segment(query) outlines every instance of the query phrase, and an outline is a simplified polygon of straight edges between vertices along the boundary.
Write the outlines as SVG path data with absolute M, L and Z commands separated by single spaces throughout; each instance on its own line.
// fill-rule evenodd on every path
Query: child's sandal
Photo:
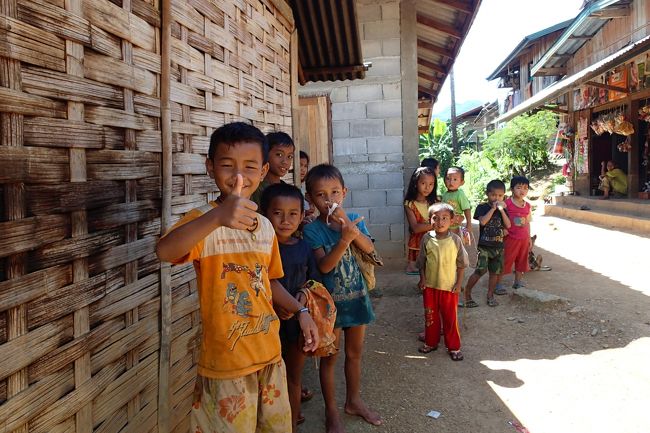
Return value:
M 450 358 L 454 361 L 461 361 L 465 358 L 460 350 L 457 351 L 450 351 L 449 354 Z
M 429 346 L 425 344 L 424 344 L 417 350 L 421 353 L 426 354 L 436 350 L 437 348 L 437 346 Z

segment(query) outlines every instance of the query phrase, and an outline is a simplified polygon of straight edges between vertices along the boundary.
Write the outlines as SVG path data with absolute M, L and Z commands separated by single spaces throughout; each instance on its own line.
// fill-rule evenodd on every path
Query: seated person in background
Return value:
M 603 191 L 603 197 L 600 199 L 608 199 L 612 193 L 616 196 L 623 196 L 627 195 L 627 174 L 619 168 L 615 162 L 610 160 L 606 162 L 604 161 L 601 162 L 601 174 L 599 177 L 600 183 L 598 188 Z

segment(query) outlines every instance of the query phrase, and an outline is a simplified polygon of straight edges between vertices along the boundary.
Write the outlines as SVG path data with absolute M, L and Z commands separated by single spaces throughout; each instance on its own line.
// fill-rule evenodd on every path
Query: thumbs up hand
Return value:
M 357 225 L 361 221 L 365 218 L 361 216 L 350 222 L 349 218 L 341 218 L 339 219 L 341 226 L 341 238 L 346 242 L 350 243 L 356 239 L 361 233 Z
M 220 205 L 217 210 L 219 211 L 219 225 L 236 229 L 253 231 L 257 226 L 258 223 L 257 204 L 250 200 L 241 196 L 243 185 L 243 175 L 237 174 L 236 182 L 231 192 L 224 199 L 220 201 Z

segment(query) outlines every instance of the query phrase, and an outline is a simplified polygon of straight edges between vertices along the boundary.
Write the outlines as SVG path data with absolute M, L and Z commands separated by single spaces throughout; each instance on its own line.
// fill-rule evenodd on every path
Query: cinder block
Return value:
M 403 225 L 404 219 L 404 210 L 403 206 L 386 206 L 379 208 L 370 208 L 370 222 L 374 224 L 385 224 L 402 223 Z
M 397 76 L 399 76 L 401 72 L 400 65 L 400 57 L 396 56 L 397 57 L 391 57 L 377 58 L 372 60 L 372 65 L 366 73 L 367 77 Z
M 382 55 L 387 56 L 399 56 L 401 51 L 401 43 L 400 39 L 387 39 L 381 41 L 381 49 Z
M 348 214 L 352 213 L 357 214 L 364 217 L 364 220 L 365 224 L 368 224 L 369 218 L 369 209 L 367 208 L 344 207 L 346 213 Z
M 403 153 L 396 153 L 392 154 L 387 154 L 386 157 L 386 161 L 389 162 L 403 162 L 404 157 Z
M 394 83 L 388 83 L 382 85 L 383 89 L 383 98 L 389 100 L 393 99 L 401 101 L 401 82 L 396 82 Z
M 385 162 L 386 160 L 386 155 L 384 154 L 369 154 L 368 157 L 369 162 Z
M 401 189 L 396 189 L 392 190 L 388 190 L 387 193 L 387 205 L 390 206 L 403 206 L 404 201 L 404 197 L 405 191 Z
M 402 113 L 401 108 L 401 100 L 382 100 L 384 101 L 368 102 L 366 108 L 367 112 L 367 117 L 370 119 L 374 119 L 379 118 L 384 119 L 388 118 L 401 117 Z
M 368 190 L 368 174 L 345 174 L 344 176 L 345 186 L 350 190 Z
M 349 101 L 353 102 L 360 101 L 376 101 L 381 100 L 383 95 L 382 90 L 382 84 L 372 84 L 370 85 L 353 85 L 349 87 L 348 94 Z
M 382 13 L 381 8 L 379 4 L 357 4 L 357 16 L 359 22 L 376 21 L 381 20 Z
M 403 174 L 401 171 L 399 172 L 382 173 L 372 174 L 369 175 L 369 189 L 404 189 L 404 181 Z
M 370 40 L 380 40 L 400 37 L 400 28 L 398 19 L 391 19 L 393 20 L 388 20 L 365 22 L 363 24 L 363 39 Z
M 357 191 L 353 191 L 352 196 L 352 205 L 355 207 L 384 207 L 386 204 L 386 190 L 359 190 Z
M 404 264 L 406 263 L 405 260 L 406 255 L 405 252 L 405 246 L 404 242 L 396 241 L 375 241 L 375 247 L 384 260 L 389 259 L 400 259 L 404 260 Z
M 333 164 L 336 166 L 341 166 L 350 164 L 351 162 L 349 155 L 334 155 L 333 158 Z
M 368 153 L 380 153 L 385 154 L 398 153 L 402 151 L 402 136 L 385 136 L 387 137 L 373 138 L 368 138 L 367 142 Z
M 358 102 L 348 102 L 346 103 L 340 103 L 332 104 L 331 111 L 332 109 L 332 120 L 341 120 L 362 119 L 366 118 L 366 104 Z
M 395 1 L 393 2 L 388 2 L 381 5 L 381 16 L 382 20 L 390 20 L 395 19 L 399 20 L 400 16 L 399 5 L 399 1 Z
M 368 155 L 366 154 L 355 154 L 357 155 L 350 155 L 351 163 L 359 163 L 368 162 Z
M 402 120 L 399 116 L 395 118 L 389 118 L 384 120 L 384 124 L 385 128 L 383 133 L 388 136 L 402 136 Z
M 348 100 L 348 87 L 342 86 L 341 87 L 337 87 L 332 89 L 330 93 L 330 99 L 332 103 L 338 103 L 347 102 Z
M 390 227 L 390 239 L 396 241 L 403 241 L 404 239 L 405 229 L 405 225 L 403 224 L 391 224 Z
M 373 239 L 375 239 L 375 242 L 380 241 L 389 241 L 391 238 L 390 225 L 386 224 L 368 224 L 367 227 Z
M 346 138 L 350 137 L 350 123 L 347 121 L 332 121 L 332 132 L 333 138 Z
M 354 120 L 350 122 L 350 137 L 382 137 L 384 134 L 384 123 L 383 119 L 366 119 L 364 120 Z
M 367 148 L 366 139 L 362 138 L 350 138 L 346 139 L 337 139 L 333 140 L 334 155 L 344 155 L 363 154 L 367 153 Z
M 361 43 L 362 54 L 362 58 L 365 59 L 380 57 L 382 56 L 382 41 L 378 40 L 362 40 Z
M 351 208 L 352 206 L 353 201 L 352 196 L 350 193 L 348 193 L 345 198 L 343 202 L 343 208 L 346 209 Z

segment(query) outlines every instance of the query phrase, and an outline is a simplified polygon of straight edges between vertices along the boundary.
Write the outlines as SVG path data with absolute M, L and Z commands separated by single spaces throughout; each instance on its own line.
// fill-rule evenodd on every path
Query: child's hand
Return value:
M 425 288 L 425 282 L 424 278 L 421 277 L 418 283 L 418 287 L 423 291 Z
M 460 293 L 461 291 L 461 287 L 460 283 L 458 283 L 454 285 L 451 290 L 452 293 Z
M 356 224 L 364 219 L 364 216 L 360 216 L 353 221 L 351 221 L 347 217 L 339 219 L 341 226 L 341 237 L 345 242 L 350 243 L 356 239 L 361 233 Z
M 311 352 L 315 351 L 318 347 L 319 343 L 319 338 L 318 330 L 310 314 L 304 313 L 300 313 L 298 319 L 299 323 L 302 331 L 305 343 L 303 351 L 307 352 Z
M 241 230 L 254 230 L 258 224 L 257 204 L 248 199 L 241 197 L 241 192 L 243 184 L 243 176 L 238 174 L 235 186 L 233 190 L 217 208 L 219 212 L 219 225 Z

